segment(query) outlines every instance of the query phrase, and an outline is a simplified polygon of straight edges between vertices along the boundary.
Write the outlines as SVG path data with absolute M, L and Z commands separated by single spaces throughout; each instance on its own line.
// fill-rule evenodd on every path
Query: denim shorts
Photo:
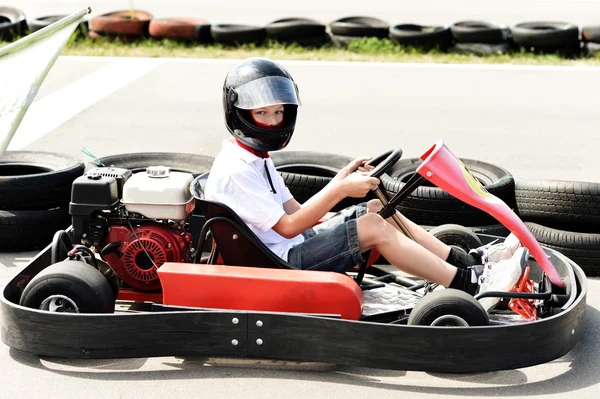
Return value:
M 361 204 L 348 207 L 332 216 L 329 220 L 306 230 L 301 234 L 306 238 L 304 242 L 291 248 L 288 253 L 288 262 L 302 270 L 309 270 L 332 271 L 342 273 L 357 266 L 365 261 L 364 256 L 360 253 L 356 220 L 367 212 L 366 203 Z

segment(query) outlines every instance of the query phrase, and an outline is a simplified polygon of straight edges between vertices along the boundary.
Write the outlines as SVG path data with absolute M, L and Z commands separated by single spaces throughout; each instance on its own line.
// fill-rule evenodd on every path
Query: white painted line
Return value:
M 33 103 L 24 117 L 7 150 L 19 150 L 57 128 L 64 123 L 87 108 L 128 84 L 145 75 L 165 62 L 161 59 L 116 58 L 109 64 L 76 81 L 70 83 Z
M 600 66 L 565 66 L 541 65 L 488 64 L 446 63 L 411 63 L 389 62 L 328 61 L 296 60 L 275 60 L 284 64 L 314 66 L 351 67 L 399 68 L 460 69 L 491 70 L 519 70 L 548 71 L 567 72 L 571 71 L 592 72 L 600 72 Z M 166 63 L 188 63 L 211 64 L 232 64 L 243 59 L 213 59 L 191 58 L 159 58 Z M 60 56 L 61 59 L 77 61 L 102 60 L 111 60 L 134 59 L 154 61 L 158 58 L 131 57 L 113 57 L 91 56 Z

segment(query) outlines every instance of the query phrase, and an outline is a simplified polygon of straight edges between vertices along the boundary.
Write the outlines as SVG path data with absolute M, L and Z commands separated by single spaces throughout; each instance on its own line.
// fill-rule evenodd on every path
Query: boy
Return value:
M 222 150 L 214 161 L 205 190 L 206 198 L 224 203 L 234 210 L 265 245 L 278 256 L 299 269 L 344 272 L 363 262 L 365 252 L 374 248 L 398 269 L 441 285 L 474 294 L 489 291 L 507 291 L 515 285 L 521 275 L 526 259 L 525 250 L 513 234 L 504 243 L 488 246 L 468 254 L 446 245 L 421 228 L 398 213 L 414 237 L 413 241 L 400 232 L 392 219 L 385 220 L 376 213 L 383 207 L 378 199 L 344 209 L 324 223 L 314 225 L 345 197 L 361 198 L 379 184 L 379 179 L 367 176 L 372 167 L 363 165 L 371 158 L 357 158 L 339 172 L 325 188 L 304 204 L 300 204 L 294 199 L 276 170 L 268 152 L 285 149 L 292 136 L 300 103 L 297 86 L 288 72 L 273 61 L 262 58 L 250 58 L 233 67 L 226 77 L 223 90 L 223 104 L 227 128 L 234 138 L 224 142 Z M 499 298 L 484 298 L 480 302 L 487 312 L 499 302 Z

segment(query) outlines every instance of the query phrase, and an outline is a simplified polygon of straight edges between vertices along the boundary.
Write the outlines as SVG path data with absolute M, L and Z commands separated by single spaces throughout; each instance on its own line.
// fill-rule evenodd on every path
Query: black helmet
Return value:
M 226 124 L 229 131 L 234 137 L 249 147 L 259 151 L 271 151 L 283 149 L 289 142 L 294 131 L 297 113 L 297 108 L 300 103 L 297 87 L 290 74 L 282 67 L 271 60 L 264 58 L 250 58 L 234 66 L 226 76 L 223 88 L 223 104 Z M 279 128 L 266 128 L 258 126 L 251 117 L 249 110 L 283 103 L 284 107 L 283 121 Z

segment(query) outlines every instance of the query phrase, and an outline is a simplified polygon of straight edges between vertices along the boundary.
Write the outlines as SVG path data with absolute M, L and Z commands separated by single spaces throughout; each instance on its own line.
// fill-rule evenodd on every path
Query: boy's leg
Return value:
M 357 219 L 357 225 L 359 244 L 362 253 L 374 247 L 394 266 L 410 274 L 449 287 L 457 272 L 457 268 L 447 263 L 433 251 L 408 238 L 396 228 L 375 213 L 369 213 Z
M 396 213 L 414 237 L 416 242 L 443 260 L 447 260 L 451 248 L 432 235 L 420 226 L 403 216 L 400 212 L 396 212 Z M 379 200 L 375 199 L 368 202 L 367 205 L 367 209 L 368 213 L 377 213 L 383 206 Z M 394 220 L 391 217 L 385 220 L 396 229 L 400 231 Z
M 490 262 L 499 262 L 506 259 L 510 259 L 520 245 L 520 242 L 514 234 L 510 234 L 503 243 L 493 245 L 480 248 L 476 257 L 451 248 L 432 235 L 424 229 L 404 216 L 399 212 L 395 212 L 414 237 L 415 241 L 433 253 L 440 258 L 454 265 L 462 268 L 474 265 Z M 377 213 L 382 207 L 380 200 L 372 200 L 367 203 L 367 209 L 369 213 Z M 392 218 L 388 218 L 386 221 L 399 231 L 401 231 Z

